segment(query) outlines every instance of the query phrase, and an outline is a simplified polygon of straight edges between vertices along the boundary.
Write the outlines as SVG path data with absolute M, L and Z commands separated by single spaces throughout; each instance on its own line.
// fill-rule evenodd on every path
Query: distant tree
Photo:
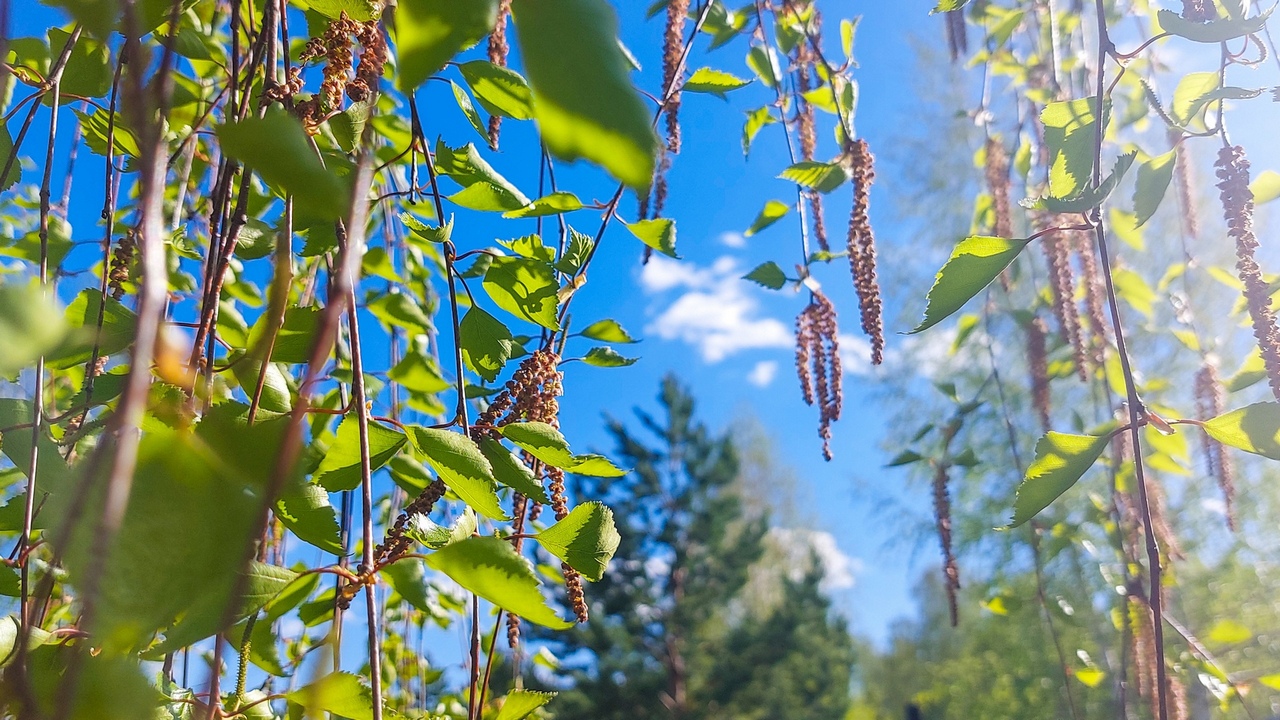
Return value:
M 741 597 L 770 541 L 767 515 L 747 513 L 739 485 L 739 454 L 730 435 L 714 435 L 694 418 L 694 399 L 670 376 L 663 381 L 660 397 L 665 422 L 638 410 L 639 423 L 659 439 L 655 445 L 615 419 L 608 426 L 618 445 L 617 456 L 635 471 L 620 479 L 581 478 L 577 492 L 604 499 L 613 510 L 622 538 L 611 572 L 590 588 L 593 621 L 557 639 L 565 662 L 560 675 L 571 686 L 557 701 L 557 717 L 631 720 L 643 718 L 760 717 L 793 718 L 840 717 L 847 706 L 852 644 L 842 623 L 829 620 L 830 604 L 818 589 L 823 576 L 820 564 L 812 562 L 803 577 L 783 579 L 779 602 L 763 609 Z

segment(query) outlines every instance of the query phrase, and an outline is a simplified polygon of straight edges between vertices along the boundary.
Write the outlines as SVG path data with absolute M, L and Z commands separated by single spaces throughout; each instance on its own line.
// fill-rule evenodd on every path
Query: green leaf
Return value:
M 359 432 L 359 421 L 354 412 L 346 414 L 338 427 L 335 438 L 314 474 L 314 481 L 330 492 L 348 491 L 360 486 L 362 480 L 361 455 Z M 399 431 L 370 420 L 368 427 L 371 470 L 376 470 L 394 457 L 406 441 L 405 435 Z
M 109 49 L 106 44 L 96 39 L 82 35 L 73 48 L 65 66 L 60 86 L 61 94 L 60 103 L 65 104 L 73 101 L 75 96 L 90 98 L 106 97 L 111 88 L 113 73 Z M 58 27 L 48 28 L 47 36 L 52 57 L 57 57 L 68 43 L 71 33 Z M 51 96 L 45 96 L 44 103 L 51 103 Z
M 285 526 L 302 540 L 328 553 L 341 556 L 345 551 L 340 540 L 340 529 L 336 513 L 324 488 L 311 483 L 306 483 L 286 493 L 275 504 L 275 514 Z
M 492 467 L 494 478 L 499 482 L 542 504 L 549 504 L 550 500 L 539 478 L 512 452 L 495 439 L 490 437 L 485 437 L 480 442 L 480 449 Z
M 815 190 L 825 194 L 837 189 L 850 177 L 848 168 L 837 162 L 826 163 L 815 161 L 802 161 L 792 165 L 783 171 L 779 177 L 790 180 L 803 187 Z
M 108 296 L 104 299 L 96 289 L 85 289 L 68 306 L 65 313 L 66 325 L 73 329 L 68 335 L 65 342 L 49 356 L 48 361 L 53 368 L 64 369 L 88 362 L 91 358 L 95 342 L 100 357 L 105 357 L 121 352 L 132 345 L 136 323 L 136 315 L 118 301 Z M 102 317 L 101 331 L 97 330 L 99 313 Z
M 3 667 L 15 659 L 21 628 L 17 614 L 0 617 L 0 667 Z M 51 633 L 33 625 L 28 632 L 26 649 L 31 650 L 44 644 L 55 638 Z
M 1100 456 L 1110 441 L 1110 436 L 1074 435 L 1053 432 L 1049 432 L 1038 441 L 1035 450 L 1035 457 L 1017 491 L 1013 518 L 1008 528 L 1016 528 L 1028 521 L 1074 485 Z
M 326 712 L 352 720 L 373 720 L 374 712 L 372 693 L 356 675 L 343 672 L 337 672 L 322 677 L 285 695 L 288 702 L 301 708 L 308 717 L 319 717 Z
M 769 261 L 758 266 L 745 276 L 744 279 L 750 280 L 764 287 L 777 290 L 785 286 L 787 278 L 782 269 L 774 261 Z
M 554 271 L 548 263 L 525 258 L 513 258 L 503 257 L 494 259 L 483 280 L 483 287 L 498 306 L 518 317 L 554 331 L 560 329 L 557 314 L 559 306 L 557 295 L 560 287 Z
M 749 155 L 750 147 L 759 131 L 766 125 L 779 122 L 772 114 L 770 106 L 763 106 L 747 112 L 747 119 L 744 125 L 742 136 L 742 145 L 744 156 Z
M 583 362 L 589 365 L 599 367 L 619 367 L 630 366 L 637 362 L 639 358 L 626 358 L 608 346 L 591 348 L 583 358 Z
M 637 342 L 617 321 L 610 319 L 604 319 L 591 324 L 580 333 L 584 337 L 602 342 L 621 343 L 633 343 Z
M 395 38 L 398 66 L 396 76 L 396 87 L 403 92 L 411 92 L 433 75 L 438 72 L 458 53 L 473 46 L 492 31 L 497 21 L 499 0 L 406 0 L 397 5 Z
M 745 87 L 751 84 L 750 80 L 739 78 L 730 73 L 707 67 L 703 67 L 694 72 L 684 84 L 682 90 L 688 92 L 715 94 L 723 99 L 727 92 Z
M 435 227 L 428 226 L 409 213 L 405 212 L 400 215 L 401 222 L 411 231 L 412 237 L 420 238 L 430 243 L 443 243 L 450 241 L 453 224 L 452 215 L 449 221 Z
M 487 143 L 489 139 L 486 125 L 475 109 L 466 91 L 454 81 L 450 80 L 449 83 L 452 89 L 456 103 L 473 128 Z
M 935 325 L 958 310 L 1000 274 L 1017 256 L 1027 244 L 1027 240 L 1001 238 L 985 236 L 971 236 L 961 241 L 954 250 L 950 258 L 937 275 L 933 286 L 928 294 L 927 305 L 923 320 L 910 334 L 918 333 Z
M 367 101 L 353 103 L 347 108 L 329 118 L 328 124 L 338 146 L 343 152 L 350 153 L 354 151 L 359 144 L 370 113 L 370 107 Z
M 627 60 L 617 41 L 618 22 L 613 9 L 605 0 L 513 0 L 512 7 L 524 66 L 534 94 L 534 110 L 547 148 L 555 155 L 568 161 L 581 157 L 603 166 L 614 177 L 634 189 L 645 189 L 651 183 L 659 141 L 652 127 L 650 112 L 630 79 Z
M 406 529 L 406 535 L 432 549 L 439 549 L 445 546 L 473 536 L 478 528 L 478 517 L 471 508 L 467 507 L 451 528 L 440 526 L 431 521 L 427 515 L 420 513 L 413 515 L 410 519 Z
M 896 467 L 911 464 L 919 461 L 925 459 L 922 455 L 912 450 L 904 450 L 894 457 L 885 467 Z
M 1136 226 L 1142 226 L 1154 215 L 1165 195 L 1172 178 L 1175 167 L 1177 147 L 1159 156 L 1151 158 L 1139 165 L 1133 199 L 1135 212 L 1137 219 Z
M 1262 171 L 1250 184 L 1249 189 L 1253 193 L 1255 205 L 1259 205 L 1273 201 L 1280 196 L 1280 174 L 1272 170 Z M 4 153 L 0 152 L 0 157 Z
M 5 158 L 1 162 L 5 162 L 13 151 L 13 141 L 6 125 L 0 122 L 0 158 Z M 21 164 L 16 158 L 10 169 L 9 174 L 0 180 L 0 192 L 7 190 L 15 185 L 21 178 Z
M 564 629 L 571 627 L 573 623 L 562 620 L 546 603 L 540 591 L 540 584 L 529 561 L 517 554 L 507 541 L 493 536 L 469 538 L 447 546 L 427 556 L 426 563 L 433 568 L 446 574 L 465 589 L 522 618 L 553 629 Z
M 1041 113 L 1041 120 L 1045 127 L 1045 140 L 1050 152 L 1049 190 L 1052 197 L 1067 198 L 1074 196 L 1087 186 L 1093 166 L 1097 113 L 1095 99 L 1091 97 L 1068 101 L 1048 103 Z
M 786 215 L 791 209 L 790 205 L 781 201 L 772 199 L 767 202 L 748 229 L 744 233 L 744 237 L 750 237 L 770 226 Z
M 460 433 L 412 425 L 409 429 L 415 446 L 448 487 L 473 509 L 489 518 L 501 521 L 509 519 L 499 504 L 492 467 L 477 445 L 469 438 Z
M 558 430 L 549 424 L 538 422 L 510 423 L 498 429 L 503 436 L 547 464 L 579 474 L 600 477 L 620 477 L 627 472 L 618 468 L 606 458 L 596 455 L 573 455 L 570 451 L 567 442 Z
M 428 595 L 426 577 L 422 562 L 415 558 L 404 558 L 383 567 L 380 571 L 380 575 L 387 580 L 392 589 L 414 608 L 430 615 L 437 611 Z M 447 535 L 448 529 L 440 528 Z
M 1155 292 L 1139 274 L 1127 268 L 1115 268 L 1112 273 L 1114 286 L 1118 296 L 1149 320 L 1153 318 L 1154 304 L 1157 297 Z
M 483 60 L 476 60 L 458 65 L 459 69 L 477 100 L 489 114 L 521 120 L 528 120 L 534 117 L 532 94 L 527 82 L 520 74 L 506 67 L 502 67 Z
M 571 193 L 563 191 L 558 191 L 533 201 L 525 207 L 503 213 L 505 218 L 522 218 L 548 216 L 575 211 L 583 207 L 581 200 Z
M 680 259 L 676 252 L 676 228 L 674 220 L 667 218 L 641 220 L 634 223 L 625 223 L 627 227 L 633 235 L 650 247 L 670 257 Z
M 451 388 L 452 384 L 444 378 L 435 358 L 419 351 L 415 348 L 410 348 L 399 362 L 388 371 L 388 378 L 414 393 L 423 394 L 435 394 Z
M 432 330 L 432 322 L 414 298 L 407 293 L 401 292 L 398 287 L 393 287 L 390 291 L 367 303 L 366 308 L 372 315 L 390 327 L 399 327 L 414 335 L 426 335 Z
M 346 182 L 327 169 L 313 149 L 300 121 L 283 109 L 271 107 L 262 118 L 252 117 L 222 125 L 217 130 L 223 152 L 253 169 L 268 183 L 293 196 L 299 209 L 308 215 L 330 220 L 344 216 L 349 203 L 350 193 Z
M 535 710 L 545 705 L 558 694 L 554 692 L 545 692 L 519 689 L 513 690 L 501 699 L 501 706 L 494 720 L 522 720 Z
M 1216 643 L 1230 645 L 1240 644 L 1251 640 L 1254 636 L 1248 627 L 1237 621 L 1227 618 L 1216 621 L 1212 626 L 1207 634 L 1207 640 Z
M 772 47 L 764 47 L 756 45 L 751 48 L 746 59 L 748 67 L 752 70 L 765 86 L 771 89 L 776 87 L 782 74 L 777 54 Z
M 322 308 L 314 307 L 290 307 L 285 310 L 284 320 L 276 336 L 271 352 L 272 362 L 297 363 L 308 363 L 319 325 L 320 319 L 324 312 Z M 248 347 L 256 349 L 261 347 L 260 353 L 265 353 L 265 343 L 269 320 L 265 312 L 255 324 L 249 334 Z
M 600 502 L 589 502 L 578 506 L 565 517 L 536 536 L 540 544 L 550 553 L 568 564 L 591 581 L 599 581 L 603 575 L 620 542 L 620 537 L 615 526 L 612 511 Z
M 436 145 L 436 166 L 437 172 L 452 179 L 464 188 L 463 192 L 450 196 L 450 200 L 469 209 L 510 211 L 519 209 L 530 204 L 530 200 L 483 159 L 473 144 L 468 144 L 459 148 L 450 148 L 441 139 Z
M 1112 171 L 1096 188 L 1086 186 L 1069 197 L 1046 197 L 1033 200 L 1025 200 L 1021 203 L 1026 207 L 1044 209 L 1054 213 L 1082 213 L 1100 206 L 1109 196 L 1129 169 L 1136 158 L 1136 151 L 1123 154 L 1118 157 Z
M 519 346 L 513 339 L 509 329 L 501 322 L 485 311 L 477 307 L 472 307 L 462 318 L 459 329 L 460 342 L 465 363 L 486 381 L 492 382 L 510 358 L 519 354 Z
M 1169 10 L 1160 10 L 1157 14 L 1158 25 L 1166 32 L 1200 43 L 1214 44 L 1259 32 L 1266 24 L 1267 19 L 1274 10 L 1274 6 L 1256 17 L 1239 19 L 1221 19 L 1203 23 L 1196 22 L 1182 18 L 1179 14 Z
M 1280 460 L 1280 403 L 1272 402 L 1260 402 L 1221 415 L 1205 422 L 1202 428 L 1209 436 L 1221 443 L 1275 460 Z
M 935 14 L 939 13 L 956 11 L 968 4 L 969 0 L 940 0 L 929 14 Z
M 562 256 L 558 259 L 554 266 L 556 270 L 569 275 L 575 275 L 590 256 L 593 241 L 591 237 L 579 232 L 569 226 L 569 244 Z
M 0 344 L 0 377 L 13 378 L 24 368 L 34 365 L 38 358 L 54 350 L 63 338 L 67 329 L 64 315 L 52 299 L 53 290 L 43 290 L 38 282 L 10 281 L 0 283 L 0 338 L 5 338 Z
M 360 22 L 365 22 L 378 19 L 381 14 L 381 4 L 375 0 L 295 0 L 303 7 L 318 13 L 326 18 L 335 20 L 340 18 L 344 12 L 350 19 Z

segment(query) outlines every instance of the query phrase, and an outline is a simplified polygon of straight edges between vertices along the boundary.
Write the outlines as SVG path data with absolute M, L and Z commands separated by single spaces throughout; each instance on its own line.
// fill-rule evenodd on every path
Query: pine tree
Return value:
M 604 498 L 614 512 L 622 539 L 609 574 L 587 589 L 592 603 L 592 622 L 561 638 L 557 651 L 566 661 L 560 672 L 570 688 L 557 701 L 558 719 L 639 720 L 648 718 L 759 717 L 792 718 L 840 717 L 847 705 L 852 650 L 844 625 L 829 621 L 829 603 L 817 588 L 823 577 L 818 562 L 802 579 L 783 579 L 782 600 L 757 618 L 740 598 L 769 541 L 768 517 L 746 513 L 739 485 L 739 456 L 729 434 L 715 435 L 694 418 L 694 400 L 672 376 L 664 379 L 659 399 L 666 416 L 664 423 L 638 410 L 639 423 L 658 439 L 654 444 L 617 420 L 608 423 L 618 447 L 617 457 L 635 470 L 621 479 L 580 478 L 576 490 L 584 496 Z M 776 690 L 776 699 L 765 700 L 759 693 Z

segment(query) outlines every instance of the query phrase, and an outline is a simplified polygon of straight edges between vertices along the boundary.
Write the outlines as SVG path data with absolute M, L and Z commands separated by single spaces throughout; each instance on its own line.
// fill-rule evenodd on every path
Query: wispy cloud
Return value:
M 761 361 L 756 363 L 747 378 L 750 383 L 761 388 L 769 386 L 775 378 L 778 368 L 778 363 L 774 361 Z
M 654 255 L 641 272 L 640 282 L 644 291 L 655 294 L 678 290 L 681 294 L 648 325 L 647 332 L 666 340 L 679 340 L 695 346 L 705 361 L 714 363 L 743 350 L 790 347 L 793 341 L 792 331 L 778 319 L 762 316 L 759 300 L 752 295 L 751 285 L 740 278 L 744 271 L 733 257 L 721 256 L 709 266 L 699 266 L 687 261 L 681 262 Z

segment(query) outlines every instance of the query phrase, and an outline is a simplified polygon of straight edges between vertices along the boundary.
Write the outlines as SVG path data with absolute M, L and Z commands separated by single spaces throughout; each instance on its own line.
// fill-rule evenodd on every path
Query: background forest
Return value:
M 1280 493 L 1280 329 L 1275 318 L 1280 258 L 1267 205 L 1280 196 L 1280 152 L 1273 132 L 1280 71 L 1267 5 L 1251 0 L 950 0 L 894 3 L 806 0 L 608 2 L 604 0 L 0 0 L 0 718 L 428 718 L 1196 719 L 1280 718 Z

